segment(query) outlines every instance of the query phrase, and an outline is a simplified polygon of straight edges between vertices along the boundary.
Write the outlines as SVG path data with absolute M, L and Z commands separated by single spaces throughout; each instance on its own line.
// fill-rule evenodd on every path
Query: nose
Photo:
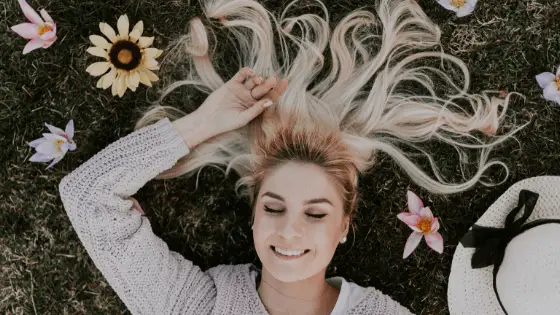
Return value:
M 302 237 L 303 231 L 301 224 L 297 217 L 290 217 L 288 214 L 283 220 L 279 220 L 279 223 L 277 227 L 277 233 L 282 237 L 286 239 L 290 239 L 295 238 Z

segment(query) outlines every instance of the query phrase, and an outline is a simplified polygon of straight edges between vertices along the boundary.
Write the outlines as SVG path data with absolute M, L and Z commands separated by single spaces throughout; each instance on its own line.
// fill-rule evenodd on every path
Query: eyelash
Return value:
M 266 212 L 268 212 L 275 215 L 278 215 L 284 212 L 286 210 L 278 210 L 272 209 L 266 206 L 264 206 Z M 306 215 L 307 215 L 314 219 L 320 219 L 324 218 L 327 214 L 312 214 L 306 213 Z

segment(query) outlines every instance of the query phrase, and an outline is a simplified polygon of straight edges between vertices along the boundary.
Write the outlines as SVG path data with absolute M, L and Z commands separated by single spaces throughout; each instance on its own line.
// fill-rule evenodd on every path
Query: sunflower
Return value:
M 92 35 L 88 38 L 95 46 L 87 49 L 87 52 L 95 56 L 101 57 L 106 59 L 106 61 L 92 63 L 86 70 L 90 75 L 95 76 L 103 75 L 97 83 L 97 88 L 101 88 L 106 89 L 112 86 L 112 95 L 122 97 L 128 88 L 134 92 L 140 83 L 151 87 L 153 82 L 160 80 L 151 70 L 159 70 L 158 62 L 155 59 L 161 55 L 162 51 L 158 49 L 149 47 L 153 44 L 154 37 L 142 37 L 143 27 L 143 21 L 138 21 L 129 34 L 129 19 L 125 14 L 118 19 L 117 26 L 119 34 L 117 35 L 112 27 L 106 23 L 101 22 L 99 26 L 102 34 L 106 36 L 110 41 L 109 43 L 104 37 L 97 35 Z

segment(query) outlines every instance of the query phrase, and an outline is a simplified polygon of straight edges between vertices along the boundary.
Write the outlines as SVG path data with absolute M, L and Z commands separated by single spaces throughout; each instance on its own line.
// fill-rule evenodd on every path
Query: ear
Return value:
M 348 235 L 350 224 L 350 219 L 349 215 L 345 215 L 343 219 L 343 235 Z

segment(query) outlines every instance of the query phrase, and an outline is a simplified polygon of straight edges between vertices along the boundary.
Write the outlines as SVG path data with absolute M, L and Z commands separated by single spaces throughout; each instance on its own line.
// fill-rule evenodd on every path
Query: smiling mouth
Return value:
M 309 249 L 301 250 L 288 250 L 280 248 L 278 248 L 274 246 L 270 246 L 271 249 L 277 257 L 278 257 L 285 260 L 291 260 L 299 258 L 305 255 L 310 251 Z

